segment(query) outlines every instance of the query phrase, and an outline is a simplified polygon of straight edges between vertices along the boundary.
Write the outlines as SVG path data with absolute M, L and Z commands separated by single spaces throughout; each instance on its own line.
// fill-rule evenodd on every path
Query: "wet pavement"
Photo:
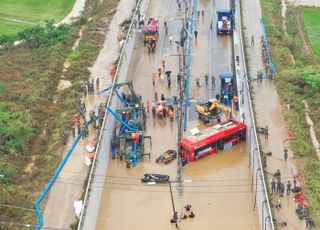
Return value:
M 290 142 L 285 140 L 289 139 L 289 134 L 285 126 L 285 122 L 282 113 L 282 109 L 279 98 L 274 83 L 270 80 L 264 80 L 260 83 L 256 82 L 251 82 L 254 89 L 254 98 L 255 110 L 257 121 L 257 126 L 263 127 L 268 126 L 269 132 L 269 138 L 265 139 L 263 135 L 260 136 L 260 142 L 262 151 L 265 152 L 272 151 L 272 156 L 267 158 L 267 172 L 272 173 L 272 174 L 278 169 L 280 169 L 282 182 L 286 186 L 289 179 L 293 185 L 293 176 L 297 173 L 294 160 L 293 154 L 290 148 Z M 249 68 L 252 78 L 256 78 L 257 71 L 264 69 L 261 57 L 261 49 L 260 38 L 262 34 L 262 29 L 260 24 L 261 14 L 260 5 L 259 1 L 251 0 L 245 0 L 241 2 L 244 16 L 243 27 L 245 27 L 246 41 L 248 45 L 247 53 L 249 58 Z M 278 223 L 286 221 L 287 225 L 286 229 L 305 229 L 305 222 L 300 220 L 295 212 L 296 205 L 292 193 L 289 195 L 284 194 L 284 197 L 279 197 L 279 195 L 271 195 L 271 201 L 274 205 L 280 200 L 282 204 L 282 209 L 274 209 L 275 218 Z M 288 155 L 288 159 L 285 163 L 283 149 L 285 147 L 289 149 Z M 256 43 L 250 47 L 250 40 L 253 34 Z M 272 176 L 268 175 L 268 182 L 270 183 Z
M 171 180 L 175 180 L 177 175 L 177 162 L 175 161 L 167 165 L 157 165 L 154 160 L 167 149 L 177 149 L 177 122 L 171 124 L 168 119 L 153 119 L 150 114 L 147 121 L 146 135 L 152 136 L 151 160 L 147 157 L 134 168 L 127 169 L 124 162 L 117 160 L 110 160 L 105 183 L 95 182 L 94 186 L 102 187 L 104 191 L 100 207 L 100 213 L 97 224 L 96 229 L 176 229 L 169 221 L 173 213 L 168 185 L 147 185 L 139 182 L 144 173 L 160 173 L 170 175 Z M 215 155 L 206 157 L 183 168 L 183 179 L 192 179 L 192 183 L 184 183 L 183 196 L 180 196 L 174 183 L 173 190 L 175 206 L 180 215 L 185 204 L 190 203 L 196 216 L 194 219 L 180 220 L 177 225 L 184 229 L 211 229 L 213 225 L 218 229 L 259 229 L 260 225 L 256 214 L 253 210 L 254 194 L 251 190 L 251 180 L 246 143 L 241 143 L 226 151 L 221 151 Z M 133 79 L 136 92 L 140 94 L 144 102 L 152 101 L 154 92 L 170 97 L 178 95 L 175 79 L 178 70 L 178 59 L 176 45 L 168 43 L 171 35 L 174 41 L 178 39 L 181 26 L 182 11 L 179 11 L 175 1 L 171 0 L 165 1 L 151 1 L 147 16 L 159 17 L 160 21 L 160 31 L 155 54 L 148 54 L 141 39 L 139 42 L 130 66 L 128 79 Z M 191 87 L 191 100 L 208 100 L 210 89 L 213 96 L 220 87 L 214 88 L 209 85 L 206 88 L 203 75 L 210 72 L 215 76 L 221 73 L 231 72 L 231 38 L 227 36 L 217 37 L 215 30 L 215 13 L 217 9 L 226 9 L 228 1 L 200 1 L 199 10 L 205 9 L 204 20 L 200 17 L 196 27 L 199 32 L 197 41 L 193 41 L 193 56 Z M 162 59 L 166 60 L 166 70 L 172 70 L 172 89 L 168 89 L 165 80 L 157 79 L 155 87 L 153 87 L 151 77 L 161 64 Z M 163 22 L 164 17 L 168 17 L 168 35 L 164 35 Z M 188 129 L 200 125 L 198 119 L 193 118 L 189 123 Z M 200 89 L 196 88 L 195 77 L 202 77 Z M 214 18 L 213 29 L 210 34 L 210 23 L 208 19 L 210 14 Z M 189 131 L 184 134 L 189 136 Z

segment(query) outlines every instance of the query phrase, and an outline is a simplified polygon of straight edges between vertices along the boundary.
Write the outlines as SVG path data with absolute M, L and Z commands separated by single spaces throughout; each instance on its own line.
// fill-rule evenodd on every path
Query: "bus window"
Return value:
M 195 152 L 194 156 L 195 160 L 196 160 L 202 157 L 207 155 L 216 153 L 216 144 L 214 143 L 212 144 L 206 145 L 201 147 L 201 148 L 195 150 Z

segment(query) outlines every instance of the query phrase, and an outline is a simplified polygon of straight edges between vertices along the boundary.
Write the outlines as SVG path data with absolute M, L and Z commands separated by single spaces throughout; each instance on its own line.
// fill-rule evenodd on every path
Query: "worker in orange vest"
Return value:
M 156 78 L 156 74 L 154 73 L 153 72 L 152 79 L 153 87 L 155 84 Z
M 170 122 L 173 122 L 174 120 L 174 113 L 172 109 L 170 109 L 168 113 L 170 120 Z

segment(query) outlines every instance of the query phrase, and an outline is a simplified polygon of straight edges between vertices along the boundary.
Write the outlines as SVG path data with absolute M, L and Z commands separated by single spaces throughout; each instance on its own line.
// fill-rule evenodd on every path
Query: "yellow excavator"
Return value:
M 208 124 L 210 121 L 214 119 L 218 121 L 216 122 L 221 122 L 221 118 L 220 116 L 221 110 L 225 111 L 226 115 L 226 119 L 227 121 L 229 120 L 231 115 L 231 111 L 232 111 L 230 107 L 226 105 L 221 103 L 215 99 L 210 99 L 208 102 L 201 104 L 196 105 L 195 108 L 196 112 L 199 114 L 199 118 L 203 120 L 204 122 L 204 124 Z

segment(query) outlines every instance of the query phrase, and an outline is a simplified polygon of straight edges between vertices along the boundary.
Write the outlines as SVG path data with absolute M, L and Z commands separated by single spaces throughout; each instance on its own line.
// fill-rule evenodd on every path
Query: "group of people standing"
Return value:
M 89 79 L 82 87 L 82 89 L 85 97 L 86 96 L 89 94 L 89 95 L 93 95 L 95 90 L 94 87 L 94 79 L 92 78 L 90 83 Z M 99 77 L 97 77 L 95 81 L 96 86 L 96 90 L 98 90 L 99 89 L 100 81 Z

